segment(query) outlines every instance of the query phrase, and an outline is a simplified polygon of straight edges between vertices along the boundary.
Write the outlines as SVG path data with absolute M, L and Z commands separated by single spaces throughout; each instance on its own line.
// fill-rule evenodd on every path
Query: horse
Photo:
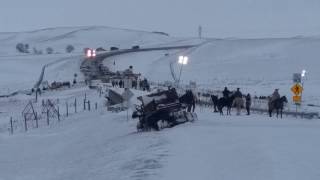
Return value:
M 218 104 L 218 96 L 212 95 L 211 94 L 211 99 L 213 103 L 214 108 L 214 112 L 220 112 L 217 110 Z
M 193 91 L 187 90 L 185 94 L 178 98 L 180 103 L 188 105 L 187 106 L 187 111 L 190 112 L 191 112 L 191 108 L 194 113 L 195 108 L 195 101 L 194 96 L 192 92 Z
M 231 115 L 231 110 L 233 102 L 235 98 L 234 95 L 230 95 L 229 97 L 222 97 L 218 99 L 217 104 L 218 109 L 220 113 L 220 115 L 223 115 L 223 108 L 226 107 L 227 107 L 227 115 Z
M 272 102 L 270 96 L 268 99 L 268 108 L 269 116 L 272 117 L 272 111 L 275 110 L 276 110 L 277 114 L 277 118 L 278 118 L 279 112 L 280 110 L 280 116 L 282 119 L 282 114 L 285 102 L 286 103 L 288 103 L 288 101 L 286 97 L 287 96 L 283 96 L 279 99 L 277 99 L 273 101 Z
M 238 97 L 234 99 L 232 106 L 235 107 L 236 107 L 237 111 L 237 115 L 240 115 L 241 109 L 242 108 L 244 107 L 244 101 L 242 97 Z

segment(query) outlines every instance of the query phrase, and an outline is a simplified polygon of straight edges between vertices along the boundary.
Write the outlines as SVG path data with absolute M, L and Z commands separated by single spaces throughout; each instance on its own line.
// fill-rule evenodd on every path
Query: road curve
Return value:
M 124 54 L 139 52 L 155 51 L 168 50 L 183 49 L 187 49 L 199 46 L 200 45 L 185 45 L 183 46 L 174 46 L 160 47 L 148 48 L 130 49 L 126 49 L 111 51 L 99 54 L 93 59 L 90 60 L 86 59 L 82 62 L 81 67 L 80 67 L 83 74 L 90 79 L 90 77 L 94 76 L 98 77 L 103 74 L 102 70 L 98 67 L 102 65 L 103 66 L 102 61 L 109 57 L 116 56 Z M 85 69 L 91 69 L 87 71 L 82 70 Z M 109 68 L 105 67 L 101 69 L 107 69 Z

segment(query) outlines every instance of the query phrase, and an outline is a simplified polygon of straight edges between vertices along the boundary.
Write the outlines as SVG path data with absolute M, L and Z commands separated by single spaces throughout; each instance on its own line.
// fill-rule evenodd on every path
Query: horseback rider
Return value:
M 223 93 L 223 97 L 226 98 L 228 98 L 230 93 L 232 93 L 227 89 L 229 88 L 225 87 L 222 93 Z
M 272 104 L 275 100 L 280 99 L 279 89 L 275 89 L 271 97 L 270 103 L 271 102 Z
M 236 92 L 234 93 L 234 97 L 237 98 L 242 98 L 243 96 L 240 90 L 240 88 L 237 88 Z
M 236 106 L 237 110 L 237 115 L 240 115 L 241 109 L 242 103 L 243 105 L 243 100 L 242 98 L 243 96 L 240 90 L 240 88 L 237 88 L 236 92 L 234 94 L 235 99 L 234 100 L 233 105 Z

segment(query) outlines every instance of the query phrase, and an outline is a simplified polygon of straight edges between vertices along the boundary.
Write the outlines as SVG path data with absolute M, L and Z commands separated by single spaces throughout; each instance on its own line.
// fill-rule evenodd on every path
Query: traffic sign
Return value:
M 296 103 L 301 103 L 301 96 L 293 96 L 293 101 Z
M 296 84 L 292 86 L 291 90 L 296 96 L 302 93 L 303 89 L 303 88 L 300 84 Z

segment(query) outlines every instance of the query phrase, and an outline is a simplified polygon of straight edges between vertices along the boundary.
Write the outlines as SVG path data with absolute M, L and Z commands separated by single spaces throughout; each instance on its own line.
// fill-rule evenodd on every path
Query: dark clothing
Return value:
M 242 94 L 238 89 L 234 94 L 234 97 L 237 98 L 242 98 L 243 95 Z
M 225 90 L 221 93 L 223 93 L 223 97 L 228 98 L 230 93 L 232 93 L 227 89 L 223 89 Z
M 247 115 L 250 115 L 251 99 L 251 97 L 249 93 L 246 97 L 246 105 Z

